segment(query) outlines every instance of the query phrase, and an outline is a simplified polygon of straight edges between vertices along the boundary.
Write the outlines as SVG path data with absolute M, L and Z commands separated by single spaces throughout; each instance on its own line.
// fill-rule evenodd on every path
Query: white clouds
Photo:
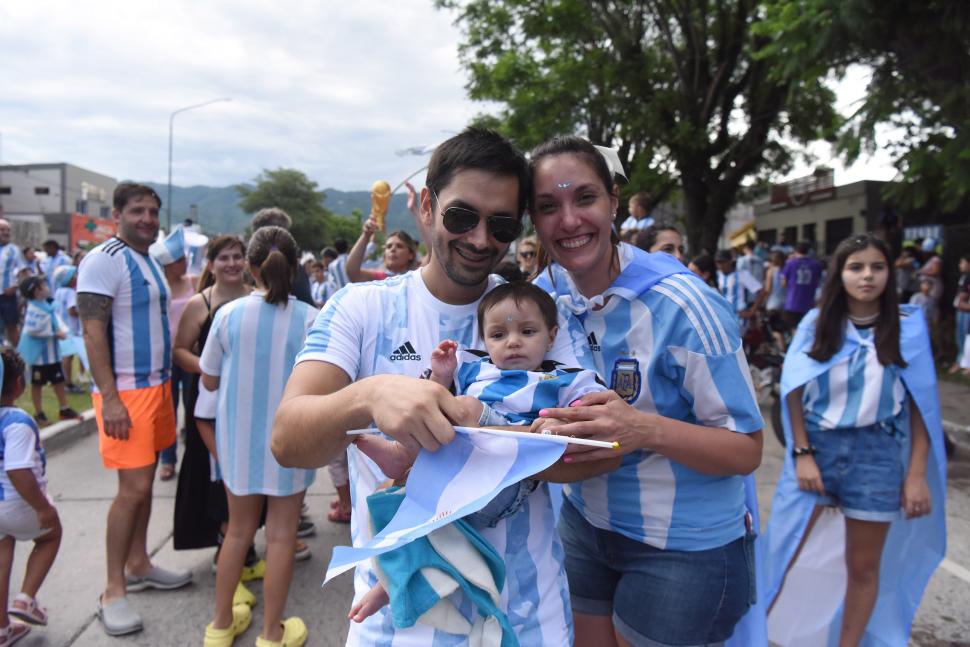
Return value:
M 378 177 L 401 179 L 427 160 L 394 156 L 395 149 L 434 143 L 463 126 L 481 108 L 465 99 L 463 75 L 457 63 L 457 34 L 449 13 L 435 11 L 429 0 L 379 1 L 366 3 L 230 0 L 113 3 L 109 2 L 65 3 L 52 0 L 34 0 L 30 3 L 4 3 L 0 10 L 0 24 L 7 94 L 0 107 L 4 162 L 68 161 L 118 177 L 160 180 L 166 177 L 168 115 L 175 109 L 223 96 L 234 99 L 176 116 L 174 181 L 179 184 L 227 184 L 251 179 L 264 168 L 298 166 L 325 187 L 365 188 Z

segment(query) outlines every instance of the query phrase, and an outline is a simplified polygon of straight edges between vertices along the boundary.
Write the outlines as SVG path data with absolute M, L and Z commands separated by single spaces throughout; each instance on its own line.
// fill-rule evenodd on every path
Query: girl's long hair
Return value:
M 900 348 L 900 328 L 899 305 L 895 285 L 892 254 L 885 242 L 871 233 L 851 236 L 840 243 L 831 258 L 819 304 L 819 313 L 816 322 L 814 342 L 808 356 L 820 362 L 828 361 L 843 345 L 848 309 L 847 297 L 841 274 L 849 256 L 871 247 L 877 249 L 884 257 L 887 265 L 888 275 L 887 283 L 879 299 L 880 314 L 875 324 L 875 345 L 879 362 L 885 366 L 894 364 L 904 367 L 908 364 L 903 360 Z
M 287 304 L 298 267 L 297 245 L 289 232 L 281 227 L 268 226 L 257 229 L 250 240 L 247 261 L 250 267 L 258 269 L 261 282 L 268 289 L 264 298 L 266 302 L 275 305 Z

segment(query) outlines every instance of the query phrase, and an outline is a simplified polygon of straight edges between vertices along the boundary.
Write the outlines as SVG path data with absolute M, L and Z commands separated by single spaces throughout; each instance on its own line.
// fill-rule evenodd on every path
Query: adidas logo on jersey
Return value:
M 601 347 L 593 331 L 587 336 L 588 345 L 591 351 L 596 352 L 601 352 Z
M 407 341 L 389 355 L 389 359 L 392 361 L 421 361 L 422 359 L 421 355 L 416 352 L 410 341 Z

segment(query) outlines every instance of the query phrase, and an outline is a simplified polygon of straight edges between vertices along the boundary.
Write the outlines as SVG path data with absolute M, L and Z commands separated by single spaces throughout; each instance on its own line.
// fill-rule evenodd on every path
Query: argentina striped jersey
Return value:
M 59 323 L 53 312 L 48 312 L 32 300 L 27 303 L 24 320 L 23 334 L 28 335 L 36 340 L 32 347 L 31 357 L 25 359 L 33 365 L 48 365 L 57 363 L 61 359 L 58 342 L 57 333 L 59 329 Z
M 20 250 L 14 243 L 9 243 L 0 247 L 0 292 L 5 291 L 10 288 L 18 285 L 18 273 L 20 269 L 25 263 Z
M 92 249 L 82 261 L 78 271 L 77 294 L 90 293 L 111 297 L 113 301 L 108 336 L 111 353 L 112 372 L 115 376 L 118 390 L 123 391 L 159 385 L 170 379 L 172 343 L 168 317 L 170 293 L 162 268 L 151 256 L 134 250 L 118 237 L 112 237 Z
M 0 501 L 18 500 L 22 498 L 13 486 L 7 474 L 9 470 L 25 469 L 30 468 L 42 492 L 46 491 L 46 456 L 41 443 L 39 429 L 33 418 L 24 410 L 14 407 L 1 407 L 0 412 Z
M 54 282 L 54 273 L 57 268 L 63 266 L 70 266 L 72 262 L 71 258 L 62 250 L 58 250 L 54 256 L 49 256 L 42 264 L 43 270 L 52 296 L 56 291 L 57 287 Z
M 477 302 L 464 305 L 449 305 L 432 296 L 421 277 L 421 269 L 380 281 L 349 285 L 337 293 L 324 307 L 307 338 L 306 346 L 297 361 L 325 361 L 342 369 L 352 381 L 383 373 L 418 377 L 430 363 L 431 353 L 443 339 L 454 339 L 463 348 L 481 348 L 476 319 Z M 567 646 L 572 643 L 572 623 L 563 560 L 563 550 L 558 536 L 547 486 L 543 484 L 528 497 L 520 511 L 481 533 L 505 560 L 507 576 L 500 603 L 522 645 Z M 415 646 L 468 644 L 461 637 L 420 624 L 403 630 L 392 625 L 389 607 L 385 607 L 360 624 L 351 623 L 347 645 Z M 350 529 L 354 546 L 360 546 L 371 538 L 366 499 L 386 478 L 377 467 L 351 444 L 348 453 L 354 510 Z M 588 355 L 581 343 L 585 340 L 581 330 L 563 319 L 555 345 L 549 357 L 569 366 L 582 365 L 576 353 Z M 355 572 L 355 602 L 378 581 L 370 563 L 358 565 Z M 474 607 L 466 598 L 457 608 L 468 618 L 473 618 Z M 502 282 L 500 278 L 491 276 L 487 290 Z
M 567 368 L 554 362 L 546 362 L 535 371 L 500 369 L 492 363 L 488 356 L 482 357 L 475 351 L 461 352 L 460 362 L 455 374 L 455 388 L 457 393 L 474 397 L 505 416 L 513 424 L 531 425 L 542 408 L 565 407 L 585 394 L 606 390 L 605 386 L 594 371 L 575 368 Z
M 834 365 L 829 371 L 806 383 L 802 396 L 806 426 L 815 429 L 830 429 L 862 427 L 893 419 L 901 412 L 906 398 L 906 391 L 900 376 L 901 367 L 894 365 L 884 366 L 879 362 L 873 339 L 874 332 L 872 328 L 857 329 L 850 321 L 846 323 L 846 335 L 858 340 L 858 347 L 846 360 Z
M 718 288 L 721 294 L 734 309 L 738 312 L 747 309 L 763 286 L 751 273 L 746 270 L 739 268 L 729 274 L 718 271 L 717 276 Z
M 346 272 L 346 264 L 348 255 L 345 253 L 340 255 L 330 263 L 327 269 L 327 275 L 330 280 L 338 290 L 346 285 L 350 282 Z
M 597 371 L 611 389 L 637 409 L 681 421 L 745 433 L 757 432 L 764 424 L 753 392 L 748 365 L 741 349 L 736 315 L 724 299 L 692 273 L 670 274 L 639 295 L 628 290 L 609 288 L 610 297 L 602 308 L 580 314 Z M 637 451 L 626 455 L 616 471 L 564 487 L 565 495 L 592 525 L 662 549 L 694 551 L 719 547 L 744 535 L 745 499 L 743 477 L 706 475 L 652 451 Z M 628 245 L 621 245 L 621 275 L 614 285 L 638 267 L 649 269 L 652 256 Z
M 314 480 L 315 470 L 282 468 L 269 450 L 273 420 L 285 386 L 317 310 L 291 296 L 285 306 L 269 304 L 264 300 L 265 292 L 256 290 L 221 307 L 217 312 L 200 360 L 200 369 L 206 374 L 220 377 L 216 423 L 216 437 L 220 470 L 226 486 L 237 496 L 256 494 L 284 496 L 305 490 Z

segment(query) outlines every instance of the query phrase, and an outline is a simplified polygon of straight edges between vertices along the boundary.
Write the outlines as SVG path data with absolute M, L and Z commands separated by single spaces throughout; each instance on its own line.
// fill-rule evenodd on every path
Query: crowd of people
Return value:
M 202 276 L 187 275 L 183 229 L 158 239 L 161 198 L 148 186 L 123 182 L 113 196 L 117 235 L 90 250 L 77 265 L 54 249 L 41 267 L 28 265 L 0 220 L 0 309 L 10 346 L 21 329 L 6 313 L 19 290 L 29 302 L 22 337 L 41 340 L 40 359 L 4 348 L 0 426 L 4 448 L 0 494 L 0 647 L 16 642 L 30 627 L 5 615 L 14 540 L 35 541 L 21 592 L 8 613 L 33 625 L 47 622 L 36 593 L 55 558 L 62 530 L 45 489 L 45 461 L 35 417 L 15 406 L 27 379 L 58 384 L 57 339 L 80 338 L 90 373 L 103 464 L 117 473 L 117 491 L 106 521 L 106 582 L 97 609 L 107 635 L 135 633 L 144 625 L 128 594 L 149 588 L 173 591 L 191 583 L 193 574 L 153 564 L 146 543 L 154 478 L 178 478 L 174 520 L 175 549 L 216 547 L 213 619 L 198 635 L 206 647 L 228 647 L 250 625 L 257 600 L 245 583 L 262 578 L 262 625 L 256 645 L 303 645 L 307 624 L 284 613 L 295 561 L 310 555 L 300 536 L 312 531 L 303 499 L 319 468 L 328 466 L 336 493 L 326 517 L 350 525 L 355 546 L 371 540 L 387 500 L 407 490 L 415 456 L 454 441 L 456 425 L 488 426 L 618 444 L 613 449 L 571 442 L 561 460 L 505 490 L 459 524 L 476 557 L 500 563 L 503 576 L 472 588 L 462 568 L 448 569 L 452 606 L 416 608 L 411 576 L 437 568 L 441 556 L 415 550 L 407 567 L 380 557 L 356 567 L 348 645 L 767 645 L 765 626 L 794 608 L 831 644 L 904 644 L 924 587 L 942 556 L 945 477 L 934 369 L 923 305 L 909 306 L 898 281 L 902 270 L 940 276 L 932 259 L 901 266 L 881 239 L 866 233 L 843 240 L 825 266 L 808 243 L 747 246 L 689 258 L 679 229 L 653 220 L 649 195 L 637 192 L 621 225 L 614 163 L 583 138 L 553 137 L 526 156 L 496 132 L 471 127 L 435 148 L 422 190 L 407 186 L 421 241 L 401 230 L 385 235 L 380 267 L 365 267 L 378 226 L 369 218 L 353 246 L 342 238 L 316 256 L 301 257 L 287 214 L 273 207 L 254 214 L 250 240 L 224 234 L 208 240 Z M 741 339 L 763 310 L 788 350 L 782 377 L 787 454 L 766 531 L 762 535 L 753 472 L 761 462 L 764 425 Z M 797 581 L 813 568 L 811 541 L 832 542 L 845 567 L 845 592 L 831 609 Z M 176 422 L 179 401 L 184 409 L 185 447 L 177 467 Z M 60 313 L 46 298 L 51 288 L 76 290 Z M 963 278 L 956 306 L 970 318 L 970 281 Z M 252 539 L 264 527 L 265 559 L 255 553 Z M 824 533 L 836 513 L 844 535 Z M 346 434 L 372 425 L 384 436 Z M 522 236 L 525 211 L 536 233 Z

